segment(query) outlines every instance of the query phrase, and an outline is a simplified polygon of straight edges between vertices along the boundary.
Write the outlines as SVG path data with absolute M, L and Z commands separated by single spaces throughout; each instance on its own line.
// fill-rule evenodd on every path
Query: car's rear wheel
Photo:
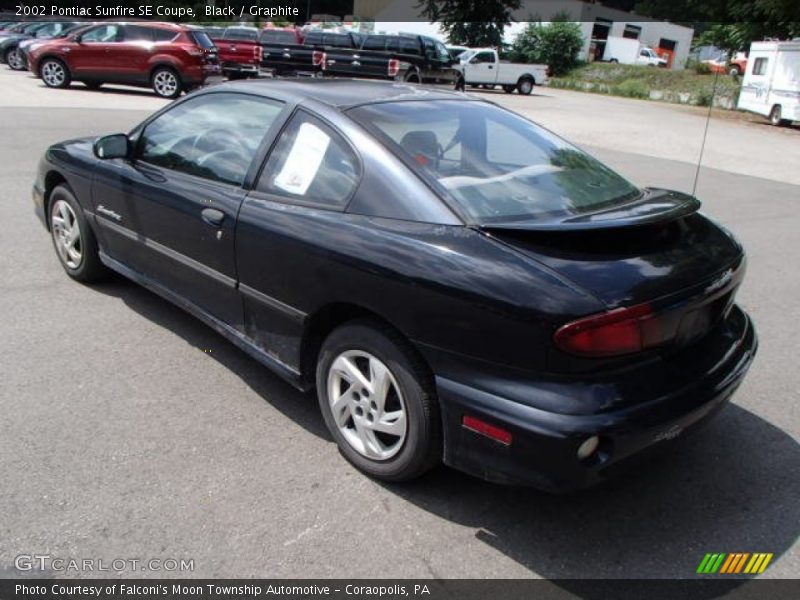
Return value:
M 96 239 L 84 216 L 81 208 L 70 189 L 65 185 L 59 185 L 51 192 L 49 204 L 49 224 L 56 253 L 66 273 L 75 280 L 86 283 L 99 280 L 108 272 L 100 260 Z
M 412 70 L 407 73 L 404 78 L 404 81 L 407 83 L 420 84 L 420 77 L 417 71 Z
M 8 50 L 5 55 L 5 61 L 11 69 L 16 71 L 20 71 L 25 69 L 25 62 L 17 46 Z
M 385 481 L 406 481 L 417 477 L 441 461 L 441 424 L 431 378 L 424 365 L 397 333 L 368 321 L 356 321 L 334 330 L 325 341 L 320 351 L 316 375 L 319 402 L 327 426 L 345 458 L 364 473 Z
M 771 110 L 769 118 L 771 124 L 777 126 L 783 126 L 788 125 L 789 121 L 782 118 L 782 107 L 779 105 L 774 105 Z
M 43 81 L 48 87 L 57 88 L 64 88 L 68 87 L 71 81 L 70 74 L 65 64 L 60 60 L 53 58 L 47 58 L 42 62 L 39 70 Z
M 736 65 L 732 65 L 729 71 L 729 75 L 733 77 L 738 77 L 742 75 L 742 71 L 740 66 Z
M 182 83 L 179 76 L 172 68 L 166 67 L 158 67 L 153 73 L 151 80 L 153 91 L 160 97 L 170 99 L 178 98 L 182 91 Z
M 502 87 L 504 92 L 509 94 L 514 92 L 517 88 L 517 86 L 513 85 L 503 85 Z
M 525 95 L 529 95 L 532 93 L 534 86 L 534 81 L 529 77 L 521 77 L 517 85 L 517 88 L 520 94 Z

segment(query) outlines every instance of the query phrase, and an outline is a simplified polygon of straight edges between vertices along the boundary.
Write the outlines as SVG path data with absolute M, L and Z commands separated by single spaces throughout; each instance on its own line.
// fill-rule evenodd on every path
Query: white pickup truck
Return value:
M 517 89 L 520 94 L 527 95 L 531 93 L 535 85 L 542 85 L 548 82 L 548 66 L 540 64 L 520 64 L 500 61 L 497 52 L 490 48 L 477 48 L 466 51 L 459 56 L 459 64 L 454 66 L 461 74 L 456 83 L 456 89 L 464 89 L 465 85 L 491 87 L 500 84 L 505 92 L 510 93 Z

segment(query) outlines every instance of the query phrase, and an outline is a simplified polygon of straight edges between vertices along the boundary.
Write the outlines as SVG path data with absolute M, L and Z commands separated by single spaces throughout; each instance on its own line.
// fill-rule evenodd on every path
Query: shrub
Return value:
M 626 79 L 613 88 L 614 93 L 621 96 L 644 99 L 649 98 L 650 91 L 647 85 L 639 79 Z
M 711 70 L 710 66 L 706 63 L 700 62 L 696 62 L 693 66 L 694 71 L 698 74 L 710 74 Z
M 579 64 L 578 55 L 583 45 L 583 39 L 580 27 L 577 23 L 569 22 L 565 14 L 553 16 L 553 21 L 546 25 L 539 22 L 532 22 L 516 37 L 509 53 L 512 60 L 520 62 L 533 63 L 541 63 L 549 65 L 552 75 L 562 75 Z

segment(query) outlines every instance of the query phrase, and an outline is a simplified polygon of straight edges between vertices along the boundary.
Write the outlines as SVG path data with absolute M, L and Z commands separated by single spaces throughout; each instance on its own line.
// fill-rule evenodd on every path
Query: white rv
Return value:
M 794 120 L 800 121 L 800 40 L 780 42 L 752 42 L 738 102 L 739 109 L 757 113 L 768 117 L 773 125 L 784 125 Z

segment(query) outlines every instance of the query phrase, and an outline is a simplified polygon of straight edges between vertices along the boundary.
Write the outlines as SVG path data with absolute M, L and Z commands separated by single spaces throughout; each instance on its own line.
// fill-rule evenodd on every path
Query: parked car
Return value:
M 727 74 L 736 77 L 743 75 L 746 70 L 748 59 L 744 53 L 738 53 L 735 57 L 729 61 L 727 55 L 723 55 L 717 58 L 703 61 L 709 68 L 712 73 Z
M 445 46 L 452 59 L 457 62 L 459 60 L 459 56 L 470 49 L 470 48 L 463 46 Z
M 39 21 L 37 22 L 20 22 L 13 25 L 4 30 L 0 31 L 0 40 L 1 40 L 7 37 L 21 34 L 26 36 L 34 34 L 36 30 L 44 26 L 44 22 Z
M 545 85 L 548 81 L 548 66 L 541 64 L 516 64 L 500 60 L 497 51 L 491 48 L 479 48 L 464 52 L 459 57 L 459 63 L 455 68 L 459 71 L 460 76 L 456 84 L 457 88 L 463 90 L 466 85 L 480 85 L 492 88 L 496 85 L 501 85 L 505 92 L 511 93 L 515 90 L 524 95 L 528 95 L 532 92 L 535 85 Z
M 739 95 L 738 104 L 739 109 L 767 116 L 772 124 L 778 126 L 788 125 L 793 121 L 800 121 L 800 39 L 792 41 L 776 41 L 754 42 L 750 46 L 749 59 Z
M 637 39 L 609 36 L 605 42 L 605 47 L 603 56 L 603 60 L 613 63 L 628 64 L 634 64 L 666 68 L 668 65 L 668 60 L 658 55 L 652 48 L 645 46 Z
M 13 70 L 22 70 L 26 69 L 26 61 L 24 56 L 20 49 L 20 45 L 25 42 L 31 40 L 46 40 L 64 37 L 66 33 L 75 29 L 82 24 L 79 22 L 55 22 L 48 22 L 35 30 L 34 34 L 25 34 L 21 33 L 0 39 L 0 59 L 4 62 Z
M 267 70 L 278 76 L 287 75 L 314 75 L 320 72 L 323 53 L 304 43 L 303 31 L 298 28 L 287 28 L 269 27 L 262 30 L 259 40 L 262 48 L 262 70 Z
M 80 23 L 75 26 L 63 30 L 51 37 L 43 38 L 36 37 L 23 40 L 18 44 L 18 50 L 23 66 L 23 70 L 30 70 L 30 53 L 39 48 L 55 40 L 61 40 L 70 35 L 77 35 L 95 25 L 97 23 Z
M 158 95 L 165 98 L 175 98 L 185 91 L 203 85 L 207 78 L 220 74 L 216 48 L 213 43 L 202 30 L 183 25 L 153 22 L 123 23 L 106 22 L 59 40 L 55 40 L 29 53 L 31 71 L 49 87 L 61 88 L 68 87 L 72 81 L 81 81 L 91 88 L 98 88 L 105 83 L 111 83 L 149 87 Z
M 262 48 L 259 41 L 260 31 L 254 27 L 240 27 L 228 27 L 224 29 L 221 36 L 211 38 L 218 50 L 220 66 L 223 74 L 230 79 L 236 79 L 259 76 L 262 57 Z
M 397 83 L 314 79 L 278 79 L 224 84 L 204 89 L 164 108 L 127 133 L 58 143 L 44 152 L 33 187 L 35 211 L 51 234 L 57 256 L 69 278 L 89 283 L 115 270 L 181 306 L 298 388 L 316 388 L 324 420 L 345 458 L 371 476 L 394 482 L 416 477 L 441 461 L 489 480 L 529 484 L 552 490 L 573 489 L 601 481 L 647 449 L 662 448 L 715 415 L 740 384 L 756 352 L 756 336 L 749 318 L 733 301 L 744 274 L 744 251 L 732 235 L 700 213 L 698 200 L 682 193 L 636 187 L 574 146 L 504 108 L 450 91 Z

